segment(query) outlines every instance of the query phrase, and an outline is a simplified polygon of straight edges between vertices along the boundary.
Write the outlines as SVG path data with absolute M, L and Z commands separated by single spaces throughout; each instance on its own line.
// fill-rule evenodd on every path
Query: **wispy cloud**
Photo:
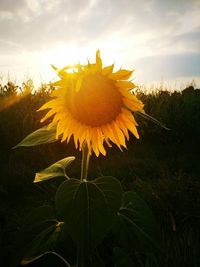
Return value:
M 170 64 L 167 62 L 179 62 L 180 71 L 185 75 L 197 74 L 198 70 L 200 50 L 199 44 L 200 38 L 200 22 L 199 18 L 200 8 L 200 4 L 199 0 L 170 0 L 166 1 L 154 0 L 114 0 L 75 0 L 71 1 L 67 0 L 20 0 L 16 1 L 8 0 L 0 0 L 0 60 L 6 60 L 6 56 L 15 55 L 14 58 L 24 64 L 27 60 L 18 58 L 32 53 L 40 55 L 57 47 L 62 45 L 68 47 L 72 44 L 80 48 L 88 48 L 95 49 L 100 48 L 110 50 L 111 61 L 117 53 L 119 64 L 123 63 L 127 65 L 135 66 L 134 62 L 139 64 L 142 70 L 144 76 L 147 70 L 148 65 L 151 73 L 153 68 L 147 63 L 151 58 L 160 71 L 159 58 L 166 70 Z M 188 62 L 187 68 L 181 67 L 183 58 Z M 161 76 L 161 72 L 157 71 L 154 75 Z

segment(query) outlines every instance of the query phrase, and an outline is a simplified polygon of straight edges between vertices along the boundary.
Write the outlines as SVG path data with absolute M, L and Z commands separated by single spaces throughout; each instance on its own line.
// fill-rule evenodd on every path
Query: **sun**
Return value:
M 41 58 L 40 63 L 42 60 L 42 66 L 43 70 L 46 74 L 44 75 L 48 78 L 49 77 L 55 76 L 55 72 L 52 71 L 54 70 L 50 67 L 52 63 L 59 68 L 61 68 L 66 65 L 66 61 L 68 66 L 69 65 L 73 65 L 77 63 L 84 64 L 82 63 L 87 63 L 87 59 L 93 58 L 93 54 L 92 52 L 96 50 L 96 44 L 80 47 L 78 44 L 74 43 L 64 44 L 65 43 L 61 43 L 45 51 L 40 55 Z M 117 51 L 115 48 L 116 44 L 104 44 L 100 45 L 103 51 L 103 57 L 105 58 L 104 63 L 107 65 L 111 64 L 109 63 L 114 63 L 117 56 L 118 56 Z M 120 67 L 120 64 L 119 66 L 115 63 L 115 67 Z
M 91 51 L 91 49 L 84 47 L 79 47 L 76 43 L 64 44 L 62 43 L 48 49 L 42 53 L 41 52 L 40 58 L 41 56 L 40 61 L 41 69 L 40 71 L 45 80 L 48 80 L 51 76 L 53 81 L 57 79 L 57 76 L 55 72 L 51 67 L 51 64 L 55 65 L 56 67 L 61 68 L 66 65 L 66 61 L 68 66 L 69 65 L 73 65 L 78 62 L 81 63 L 86 62 L 88 57 L 92 56 Z M 72 70 L 67 70 L 70 71 Z
M 79 57 L 79 48 L 75 45 L 72 44 L 68 45 L 59 45 L 47 51 L 46 52 L 44 56 L 45 63 L 49 65 L 53 63 L 52 62 L 59 68 L 60 68 L 66 64 L 66 60 L 68 63 L 69 64 L 73 64 L 78 61 Z

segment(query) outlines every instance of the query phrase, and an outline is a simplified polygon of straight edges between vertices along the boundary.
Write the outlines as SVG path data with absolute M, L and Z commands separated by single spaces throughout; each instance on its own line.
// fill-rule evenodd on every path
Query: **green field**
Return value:
M 132 135 L 127 145 L 128 149 L 122 152 L 114 147 L 107 150 L 107 156 L 92 157 L 90 162 L 89 179 L 104 176 L 113 176 L 119 179 L 125 191 L 134 191 L 141 200 L 137 210 L 135 216 L 136 224 L 144 231 L 146 235 L 151 236 L 151 231 L 155 231 L 160 245 L 160 250 L 154 249 L 143 234 L 131 239 L 131 232 L 125 237 L 120 236 L 116 239 L 111 231 L 98 247 L 98 258 L 92 266 L 119 267 L 136 266 L 147 267 L 151 266 L 176 267 L 190 266 L 195 267 L 200 266 L 200 233 L 199 229 L 200 219 L 200 163 L 200 122 L 200 90 L 191 86 L 180 92 L 171 92 L 164 90 L 158 90 L 147 94 L 139 90 L 137 92 L 137 97 L 143 101 L 146 113 L 157 119 L 169 129 L 169 131 L 151 121 L 140 117 L 136 113 L 136 119 L 139 125 L 140 140 L 136 140 Z M 43 85 L 33 94 L 27 93 L 32 85 L 30 81 L 19 87 L 12 83 L 0 86 L 0 145 L 1 149 L 0 166 L 0 266 L 18 266 L 29 244 L 42 226 L 33 227 L 46 215 L 50 217 L 54 206 L 54 196 L 59 185 L 63 180 L 62 176 L 44 183 L 33 184 L 35 173 L 45 168 L 55 162 L 67 156 L 73 156 L 77 157 L 68 170 L 68 176 L 73 177 L 80 177 L 80 171 L 81 153 L 76 151 L 72 141 L 68 144 L 53 143 L 36 147 L 11 149 L 17 144 L 28 134 L 41 127 L 40 119 L 44 113 L 35 111 L 49 99 L 49 92 L 53 89 Z M 43 240 L 36 250 L 38 255 L 49 250 L 54 250 L 68 260 L 73 267 L 75 260 L 76 247 L 70 240 L 55 243 Z M 47 265 L 40 260 L 36 265 L 31 264 L 27 266 L 64 266 L 66 265 L 55 265 L 53 261 Z M 33 210 L 38 210 L 34 214 Z

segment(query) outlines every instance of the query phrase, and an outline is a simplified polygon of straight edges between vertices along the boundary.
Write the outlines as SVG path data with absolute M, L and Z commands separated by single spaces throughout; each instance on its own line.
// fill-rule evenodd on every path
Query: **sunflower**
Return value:
M 49 129 L 56 124 L 56 138 L 60 138 L 61 142 L 68 141 L 73 137 L 76 148 L 83 149 L 83 145 L 86 144 L 89 151 L 94 151 L 97 157 L 100 154 L 106 155 L 106 151 L 104 145 L 106 142 L 109 147 L 113 143 L 117 145 L 122 151 L 122 147 L 126 147 L 126 139 L 129 140 L 129 131 L 137 138 L 139 138 L 138 132 L 136 128 L 137 124 L 132 113 L 138 111 L 143 112 L 143 104 L 131 91 L 135 86 L 129 79 L 133 71 L 123 69 L 113 72 L 114 65 L 103 67 L 100 55 L 99 49 L 96 53 L 96 63 L 92 64 L 89 62 L 85 65 L 78 64 L 73 66 L 67 66 L 60 70 L 54 67 L 61 79 L 54 83 L 56 90 L 52 92 L 53 99 L 42 106 L 39 110 L 50 109 L 46 115 L 42 118 L 41 123 L 52 116 L 52 120 L 49 125 Z

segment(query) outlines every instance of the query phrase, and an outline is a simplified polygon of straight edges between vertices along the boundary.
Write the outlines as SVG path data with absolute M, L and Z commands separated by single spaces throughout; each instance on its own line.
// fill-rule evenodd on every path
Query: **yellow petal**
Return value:
M 131 131 L 136 138 L 139 139 L 139 135 L 137 131 L 137 127 L 136 129 L 137 124 L 134 118 L 131 114 L 128 110 L 129 114 L 130 113 L 127 117 L 127 114 L 122 113 L 124 114 L 121 117 L 121 118 L 124 122 L 129 131 Z
M 129 140 L 129 136 L 127 128 L 125 124 L 124 123 L 123 118 L 122 120 L 121 116 L 118 116 L 116 120 L 117 125 L 118 125 L 124 134 L 127 140 Z
M 143 109 L 143 104 L 140 102 L 138 102 L 132 101 L 126 98 L 123 98 L 123 101 L 126 107 L 133 111 L 142 111 Z
M 105 156 L 106 155 L 106 151 L 103 145 L 103 138 L 102 131 L 98 128 L 96 128 L 97 143 L 99 151 Z
M 74 129 L 75 128 L 73 132 L 74 137 L 74 141 L 76 149 L 78 148 L 78 145 L 80 133 L 82 130 L 81 124 L 80 123 L 76 123 L 76 125 L 74 125 Z
M 91 144 L 91 140 L 90 135 L 91 137 L 91 132 L 92 128 L 87 126 L 86 125 L 85 134 L 85 140 L 87 144 L 88 148 L 89 148 Z
M 130 81 L 116 81 L 115 83 L 117 87 L 124 89 L 132 89 L 136 87 L 136 85 Z
M 100 55 L 100 50 L 97 50 L 96 53 L 96 65 L 97 71 L 98 71 L 102 70 L 102 61 Z
M 96 131 L 94 127 L 91 131 L 91 136 L 92 144 L 92 148 L 94 152 L 97 157 L 99 156 L 99 152 L 97 140 Z
M 67 142 L 68 142 L 72 134 L 72 130 L 71 127 L 72 129 L 71 125 L 73 124 L 73 121 L 70 117 L 70 115 L 66 117 L 67 119 L 65 122 L 64 131 L 63 129 L 63 134 L 61 142 L 64 142 L 67 138 Z
M 104 67 L 101 73 L 106 76 L 107 75 L 111 74 L 113 70 L 114 66 L 114 64 L 110 65 L 112 66 L 108 66 Z
M 109 76 L 110 79 L 115 80 L 126 80 L 130 78 L 133 72 L 133 71 L 126 70 L 124 69 L 120 69 L 120 70 L 114 73 L 111 73 Z
M 62 100 L 59 101 L 58 99 L 54 99 L 46 103 L 40 108 L 36 111 L 41 111 L 49 108 L 53 108 L 59 106 L 62 102 Z
M 62 87 L 67 85 L 67 84 L 65 80 L 59 80 L 50 84 L 53 86 L 58 87 Z
M 128 128 L 133 134 L 138 140 L 139 138 L 139 136 L 136 126 L 132 123 L 133 124 L 129 123 L 128 126 Z
M 81 124 L 81 130 L 79 136 L 79 148 L 81 149 L 83 145 L 86 140 L 86 136 L 87 128 L 86 126 Z
M 115 136 L 116 139 L 120 144 L 121 145 L 126 148 L 125 138 L 123 133 L 119 127 L 118 126 L 116 122 L 114 120 L 112 123 L 113 132 Z
M 107 124 L 104 130 L 106 136 L 114 143 L 118 146 L 118 148 L 122 151 L 120 142 L 118 138 L 116 138 L 115 134 L 111 125 L 112 124 Z
M 58 111 L 55 111 L 57 110 L 52 109 L 39 121 L 42 123 L 49 118 Z
M 105 141 L 109 148 L 110 147 L 111 149 L 112 146 L 109 141 L 108 138 L 109 138 L 106 134 L 106 132 L 104 132 L 104 137 Z
M 132 113 L 128 110 L 127 109 L 123 109 L 122 108 L 123 112 L 122 116 L 128 121 L 133 122 L 135 126 L 138 126 L 137 122 L 136 122 L 134 117 Z
M 57 123 L 53 122 L 52 122 L 50 123 L 49 123 L 47 128 L 49 131 L 52 127 L 56 126 Z
M 78 79 L 76 83 L 76 89 L 75 87 L 76 92 L 80 92 L 79 91 L 82 85 L 83 78 L 82 74 Z
M 53 68 L 61 78 L 63 78 L 67 76 L 68 74 L 69 73 L 65 72 L 65 68 L 60 69 L 51 64 L 51 65 Z

